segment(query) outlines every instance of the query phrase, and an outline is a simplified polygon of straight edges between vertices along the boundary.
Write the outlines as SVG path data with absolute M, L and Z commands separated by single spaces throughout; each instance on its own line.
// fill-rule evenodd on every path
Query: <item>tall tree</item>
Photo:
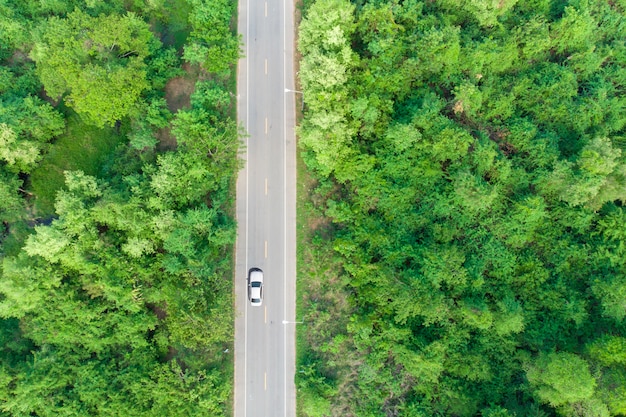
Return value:
M 74 109 L 89 122 L 97 126 L 111 125 L 130 113 L 138 101 L 142 92 L 148 88 L 145 59 L 158 44 L 144 21 L 132 12 L 121 16 L 113 14 L 94 17 L 76 9 L 65 18 L 52 17 L 39 28 L 36 42 L 30 55 L 37 64 L 37 71 L 47 92 L 51 97 L 60 98 L 66 93 L 65 102 Z

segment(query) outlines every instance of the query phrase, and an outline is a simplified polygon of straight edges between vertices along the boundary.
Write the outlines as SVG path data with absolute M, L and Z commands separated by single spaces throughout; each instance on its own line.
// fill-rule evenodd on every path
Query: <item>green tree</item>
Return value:
M 0 123 L 0 158 L 2 159 L 17 172 L 21 171 L 26 172 L 30 170 L 40 158 L 40 149 L 35 143 L 28 141 L 19 141 L 16 132 L 4 123 Z
M 238 58 L 238 44 L 230 26 L 236 6 L 231 2 L 221 2 L 228 13 L 215 13 L 215 2 L 201 1 L 204 15 L 189 16 L 196 29 L 186 21 L 192 6 L 185 0 L 98 1 L 94 0 L 0 0 L 0 253 L 0 415 L 99 415 L 158 416 L 227 415 L 232 391 L 231 371 L 232 318 L 231 255 L 237 229 L 232 218 L 232 178 L 238 167 L 239 127 L 230 119 L 232 94 L 226 73 L 202 75 L 214 81 L 201 84 L 192 100 L 193 108 L 173 121 L 162 92 L 169 78 L 180 75 L 181 40 L 189 39 L 188 47 L 206 33 L 215 66 L 228 70 Z M 65 175 L 64 187 L 35 187 L 30 172 L 43 156 L 46 166 L 38 179 Z M 87 157 L 81 167 L 96 177 L 77 171 L 58 172 L 58 166 L 76 167 L 77 155 L 102 153 L 105 141 L 111 158 L 97 162 Z M 171 130 L 176 136 L 177 148 L 161 154 L 165 163 L 156 158 L 155 138 L 168 136 Z M 41 219 L 31 205 L 46 193 L 56 202 L 48 217 Z M 178 47 L 163 49 L 150 30 Z M 64 117 L 76 119 L 74 109 L 85 122 L 70 121 L 66 130 Z M 172 183 L 190 180 L 187 191 Z M 219 28 L 207 23 L 206 18 L 220 20 Z M 99 138 L 101 143 L 86 144 L 90 138 Z M 186 75 L 187 80 L 197 76 L 197 70 Z M 118 143 L 127 136 L 130 147 Z
M 561 19 L 551 26 L 551 37 L 558 53 L 571 53 L 579 50 L 592 49 L 597 31 L 597 24 L 585 4 L 587 2 L 580 2 L 580 7 L 567 6 Z
M 614 147 L 610 139 L 605 137 L 595 137 L 584 146 L 575 162 L 564 161 L 557 163 L 554 170 L 546 180 L 545 187 L 546 191 L 553 190 L 557 192 L 560 199 L 574 205 L 585 205 L 596 210 L 608 201 L 623 200 L 626 196 L 622 194 L 623 187 L 626 182 L 626 166 L 623 161 L 621 149 Z
M 303 300 L 303 312 L 322 323 L 299 328 L 306 343 L 302 364 L 314 368 L 298 382 L 307 397 L 323 396 L 321 403 L 338 415 L 539 415 L 592 416 L 618 415 L 622 411 L 621 363 L 608 364 L 589 355 L 584 346 L 604 334 L 623 337 L 625 229 L 621 194 L 624 190 L 623 129 L 626 118 L 620 94 L 624 87 L 624 7 L 599 1 L 386 1 L 345 3 L 322 0 L 305 4 L 299 42 L 302 57 L 300 72 L 306 106 L 300 132 L 304 160 L 314 179 L 305 188 L 311 195 L 312 228 L 300 268 L 301 283 L 316 296 Z M 330 308 L 327 299 L 344 299 L 344 309 Z M 335 390 L 318 389 L 320 376 Z M 425 351 L 432 346 L 442 346 L 437 355 Z M 310 260 L 324 257 L 325 266 Z M 341 317 L 352 317 L 347 326 Z
M 623 365 L 603 369 L 601 375 L 598 380 L 597 397 L 606 404 L 611 415 L 622 415 L 626 413 L 626 372 L 623 367 Z
M 25 205 L 23 200 L 19 193 L 22 186 L 22 181 L 14 174 L 7 173 L 4 169 L 0 169 L 0 222 L 6 224 L 11 223 L 21 218 L 24 214 L 23 210 Z
M 350 39 L 355 28 L 353 18 L 354 7 L 348 2 L 341 0 L 324 0 L 314 3 L 300 27 L 301 32 L 298 48 L 304 55 L 301 64 L 300 79 L 307 104 L 315 113 L 303 123 L 301 138 L 302 147 L 313 149 L 318 169 L 327 176 L 334 171 L 344 180 L 353 177 L 356 173 L 349 167 L 342 167 L 342 163 L 349 161 L 354 153 L 348 147 L 354 133 L 348 117 L 348 105 L 345 86 L 351 70 L 355 64 L 356 58 L 349 45 Z M 332 110 L 324 109 L 325 103 L 330 99 L 334 104 Z
M 518 0 L 508 0 L 504 1 L 490 0 L 465 0 L 458 2 L 447 0 L 439 0 L 441 7 L 449 10 L 453 13 L 457 13 L 459 9 L 469 14 L 472 18 L 477 20 L 480 26 L 490 27 L 498 24 L 498 18 L 506 13 L 515 6 Z
M 65 102 L 92 124 L 97 126 L 112 125 L 132 111 L 143 91 L 148 88 L 145 60 L 157 44 L 147 24 L 139 17 L 131 12 L 121 16 L 115 14 L 92 17 L 76 9 L 64 19 L 52 17 L 40 27 L 36 42 L 30 55 L 37 64 L 37 71 L 48 94 L 53 97 L 59 98 L 66 93 Z
M 65 123 L 60 114 L 53 109 L 50 105 L 35 97 L 29 96 L 22 99 L 14 99 L 7 102 L 0 102 L 0 158 L 5 160 L 12 170 L 19 172 L 30 172 L 41 157 L 41 152 L 45 147 L 45 143 L 63 132 Z
M 186 61 L 200 65 L 208 71 L 216 74 L 225 75 L 240 56 L 240 38 L 233 34 L 230 25 L 236 9 L 236 3 L 226 0 L 187 0 L 192 9 L 189 15 L 189 22 L 192 29 L 188 42 L 185 47 L 183 56 Z
M 529 367 L 526 374 L 535 395 L 543 402 L 555 407 L 579 402 L 590 399 L 594 393 L 597 382 L 590 372 L 589 365 L 583 358 L 571 353 L 562 352 L 558 353 L 541 354 Z
M 0 50 L 9 49 L 15 49 L 20 47 L 26 43 L 28 39 L 27 21 L 21 15 L 20 11 L 5 2 L 0 5 Z

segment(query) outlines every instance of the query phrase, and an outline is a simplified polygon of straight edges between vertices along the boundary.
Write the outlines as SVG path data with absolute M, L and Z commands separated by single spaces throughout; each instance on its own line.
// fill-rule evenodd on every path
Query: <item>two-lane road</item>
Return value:
M 295 347 L 294 327 L 295 301 L 295 145 L 294 129 L 295 115 L 294 93 L 288 91 L 294 89 L 293 62 L 293 0 L 239 0 L 239 31 L 243 37 L 245 57 L 240 60 L 238 72 L 238 119 L 248 133 L 243 157 L 245 164 L 237 181 L 237 206 L 238 234 L 236 254 L 235 387 L 235 417 L 262 417 L 295 416 L 295 389 L 294 385 Z M 263 305 L 258 307 L 251 306 L 247 298 L 246 278 L 250 267 L 260 267 L 264 272 L 265 283 Z

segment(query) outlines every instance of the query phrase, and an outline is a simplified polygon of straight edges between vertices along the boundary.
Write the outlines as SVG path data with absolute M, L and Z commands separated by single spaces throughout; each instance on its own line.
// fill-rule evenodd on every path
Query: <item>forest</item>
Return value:
M 240 40 L 233 26 L 237 3 L 225 0 L 0 0 L 0 416 L 231 416 L 233 364 L 232 353 L 233 323 L 232 256 L 236 233 L 233 196 L 241 134 L 235 119 L 235 67 L 240 54 Z
M 509 417 L 602 417 L 626 415 L 626 72 L 626 0 L 304 0 L 298 36 L 299 76 L 305 106 L 299 133 L 302 160 L 301 183 L 308 194 L 300 202 L 299 255 L 298 356 L 296 379 L 300 417 L 458 416 Z

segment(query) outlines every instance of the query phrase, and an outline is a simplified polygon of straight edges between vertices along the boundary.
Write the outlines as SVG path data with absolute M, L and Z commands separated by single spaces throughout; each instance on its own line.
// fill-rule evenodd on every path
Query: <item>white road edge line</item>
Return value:
M 283 176 L 284 186 L 284 194 L 283 198 L 284 210 L 284 233 L 283 239 L 284 260 L 283 285 L 284 291 L 283 310 L 283 317 L 287 319 L 287 279 L 286 277 L 287 273 L 287 165 L 286 161 L 287 157 L 287 104 L 286 106 L 287 97 L 283 94 L 284 145 L 283 164 L 284 178 Z M 283 355 L 284 361 L 283 365 L 284 369 L 284 416 L 287 417 L 287 331 L 287 327 L 283 325 Z M 286 54 L 286 1 L 292 1 L 290 0 L 283 1 L 283 84 L 286 84 L 287 65 Z
M 245 124 L 246 134 L 245 144 L 246 148 L 246 198 L 246 216 L 245 225 L 246 229 L 245 236 L 245 246 L 247 249 L 248 237 L 248 230 L 249 226 L 248 222 L 249 204 L 249 150 L 248 143 L 249 141 L 247 133 L 249 132 L 249 62 L 250 57 L 249 50 L 250 6 L 250 0 L 246 0 L 246 47 L 245 45 L 246 66 L 246 120 Z M 247 297 L 244 297 L 244 417 L 247 417 L 247 307 L 248 309 Z M 245 264 L 244 273 L 247 274 L 248 264 L 248 252 L 246 248 L 245 253 Z

